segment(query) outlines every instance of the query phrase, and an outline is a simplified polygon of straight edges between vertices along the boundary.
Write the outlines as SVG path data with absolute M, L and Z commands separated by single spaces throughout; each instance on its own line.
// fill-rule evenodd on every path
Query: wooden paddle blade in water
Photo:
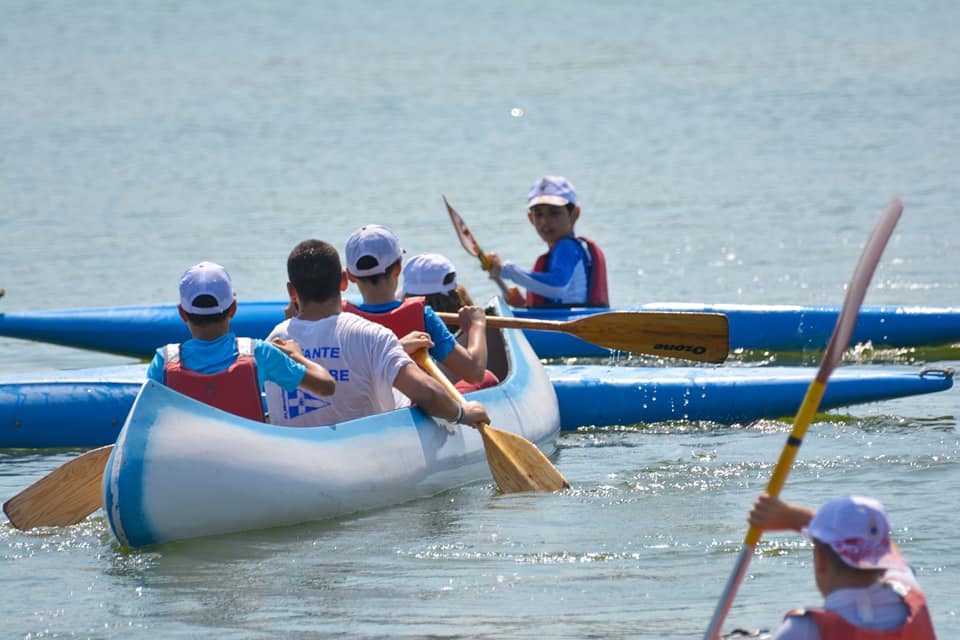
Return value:
M 491 472 L 499 488 L 505 493 L 530 491 L 541 492 L 551 492 L 570 487 L 566 480 L 539 448 L 521 436 L 485 425 L 479 428 L 481 433 Z
M 551 492 L 570 486 L 565 479 L 545 455 L 533 443 L 519 435 L 491 427 L 487 424 L 482 424 L 477 427 L 481 434 L 491 472 L 499 488 L 505 493 L 523 491 Z M 448 394 L 461 403 L 467 401 L 427 354 L 424 349 L 411 355 L 412 359 L 432 377 L 440 383 Z
M 587 315 L 573 320 L 563 321 L 491 316 L 487 316 L 487 325 L 494 328 L 515 328 L 529 330 L 558 331 L 568 333 L 593 344 L 614 350 L 720 364 L 727 358 L 729 343 L 729 330 L 727 316 L 717 313 L 681 312 L 614 311 Z M 447 324 L 457 324 L 459 320 L 456 314 L 436 313 Z
M 3 504 L 3 510 L 16 529 L 25 530 L 40 526 L 65 526 L 78 523 L 102 506 L 102 480 L 105 466 L 114 445 L 107 445 L 87 452 L 69 461 L 31 485 Z

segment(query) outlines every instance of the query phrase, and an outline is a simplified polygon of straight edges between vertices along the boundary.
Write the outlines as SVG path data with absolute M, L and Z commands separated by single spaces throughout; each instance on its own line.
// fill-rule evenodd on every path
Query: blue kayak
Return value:
M 835 326 L 840 310 L 839 306 L 759 305 L 736 304 L 667 303 L 649 303 L 624 310 L 722 313 L 728 317 L 730 350 L 789 352 L 819 351 L 825 348 Z M 960 307 L 878 306 L 862 306 L 849 345 L 870 343 L 875 347 L 905 347 L 945 345 L 960 342 Z M 610 351 L 585 342 L 574 336 L 555 332 L 527 331 L 528 340 L 541 357 L 558 357 L 569 356 L 592 357 L 609 355 Z M 516 317 L 564 321 L 603 311 L 595 308 L 570 309 L 518 309 L 513 312 Z
M 595 365 L 548 365 L 544 367 L 557 395 L 562 430 L 591 426 L 601 427 L 672 420 L 744 423 L 759 419 L 793 416 L 817 370 L 810 367 L 615 367 Z M 145 379 L 146 364 L 115 367 L 6 376 L 0 379 L 0 448 L 92 447 L 114 442 Z M 820 410 L 947 390 L 953 386 L 952 370 L 939 369 L 924 371 L 904 366 L 864 367 L 840 367 L 830 377 Z
M 186 340 L 190 336 L 174 304 L 148 305 L 0 313 L 0 335 L 149 359 L 159 345 Z M 651 303 L 621 310 L 703 312 L 723 313 L 729 318 L 730 350 L 791 351 L 816 351 L 824 348 L 833 330 L 839 311 L 839 306 L 758 305 L 679 303 Z M 943 345 L 960 342 L 960 307 L 865 306 L 861 309 L 851 343 L 895 347 Z M 240 302 L 231 329 L 238 335 L 264 337 L 283 319 L 286 300 Z M 540 358 L 607 356 L 610 352 L 566 333 L 529 330 L 524 333 Z M 564 321 L 604 311 L 600 309 L 516 309 L 515 317 Z

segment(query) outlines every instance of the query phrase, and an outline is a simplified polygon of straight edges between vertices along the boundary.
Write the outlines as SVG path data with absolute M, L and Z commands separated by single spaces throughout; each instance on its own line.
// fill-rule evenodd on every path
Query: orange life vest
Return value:
M 588 287 L 585 306 L 592 307 L 609 307 L 609 299 L 605 258 L 603 252 L 595 242 L 585 237 L 573 237 L 579 243 L 584 253 Z M 526 294 L 526 306 L 534 307 L 555 306 L 547 303 L 545 298 L 528 290 Z M 551 251 L 539 256 L 535 263 L 533 271 L 542 273 L 548 271 L 548 262 Z M 578 305 L 560 305 L 564 306 L 580 306 Z
M 898 591 L 909 610 L 908 618 L 902 626 L 891 630 L 866 629 L 853 625 L 836 612 L 822 609 L 800 609 L 789 612 L 786 617 L 809 615 L 817 626 L 821 640 L 936 640 L 936 638 L 925 597 L 919 589 L 908 587 L 892 580 L 888 582 Z
M 237 338 L 238 357 L 236 361 L 223 371 L 211 374 L 203 374 L 185 367 L 180 358 L 180 344 L 169 344 L 164 346 L 166 386 L 197 400 L 232 414 L 253 420 L 263 422 L 265 417 L 257 374 L 255 358 L 253 354 L 254 342 L 251 338 Z
M 387 312 L 367 312 L 347 301 L 343 301 L 343 309 L 348 312 L 353 313 L 373 322 L 383 325 L 392 331 L 400 339 L 411 332 L 425 330 L 424 310 L 425 302 L 423 297 L 412 297 L 404 299 L 398 307 Z

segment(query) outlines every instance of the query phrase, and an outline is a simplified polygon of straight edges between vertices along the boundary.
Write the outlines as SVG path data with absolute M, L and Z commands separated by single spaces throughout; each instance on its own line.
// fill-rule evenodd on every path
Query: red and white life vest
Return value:
M 597 244 L 589 238 L 578 236 L 574 238 L 580 245 L 584 253 L 588 285 L 586 307 L 609 307 L 609 300 L 605 256 Z M 538 307 L 549 306 L 544 297 L 528 290 L 526 294 L 526 307 Z M 539 256 L 534 265 L 533 271 L 542 273 L 548 271 L 548 261 L 552 249 L 548 252 Z
M 168 344 L 164 346 L 165 366 L 165 378 L 167 386 L 185 395 L 232 414 L 260 422 L 264 422 L 264 413 L 254 354 L 254 340 L 250 338 L 237 338 L 238 357 L 236 361 L 223 371 L 211 374 L 203 374 L 185 367 L 180 358 L 180 343 Z
M 893 580 L 888 581 L 900 595 L 910 611 L 903 626 L 890 630 L 867 629 L 853 625 L 836 612 L 822 609 L 798 609 L 788 613 L 787 617 L 809 615 L 817 626 L 821 640 L 936 640 L 936 638 L 925 597 L 919 589 L 909 587 Z
M 386 327 L 392 331 L 399 339 L 414 331 L 425 331 L 424 313 L 425 301 L 424 297 L 411 297 L 403 300 L 399 306 L 387 312 L 367 312 L 347 301 L 342 302 L 344 310 Z

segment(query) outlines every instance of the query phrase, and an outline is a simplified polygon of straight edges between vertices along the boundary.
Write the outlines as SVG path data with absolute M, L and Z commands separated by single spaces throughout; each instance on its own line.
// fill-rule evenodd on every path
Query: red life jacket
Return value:
M 604 254 L 596 243 L 587 237 L 574 237 L 583 250 L 588 284 L 586 306 L 591 307 L 609 307 L 609 299 L 605 258 Z M 526 307 L 556 306 L 547 303 L 545 298 L 528 290 L 526 294 Z M 548 252 L 539 256 L 535 263 L 533 271 L 542 273 L 548 271 L 548 261 L 552 249 Z M 564 306 L 579 306 L 577 305 L 560 305 Z
M 483 380 L 478 383 L 470 383 L 464 380 L 457 381 L 454 386 L 463 394 L 478 390 L 495 386 L 500 382 L 497 376 L 489 370 L 485 370 Z
M 236 361 L 223 371 L 211 374 L 203 374 L 186 368 L 180 358 L 180 344 L 169 344 L 164 347 L 165 365 L 165 382 L 167 386 L 187 396 L 232 414 L 260 422 L 264 422 L 264 412 L 253 350 L 255 342 L 250 338 L 237 338 L 238 357 Z
M 789 612 L 786 617 L 809 615 L 817 626 L 821 640 L 937 640 L 924 595 L 919 589 L 908 587 L 891 579 L 888 583 L 900 594 L 909 611 L 907 619 L 903 625 L 895 629 L 889 630 L 866 629 L 853 625 L 836 612 L 822 609 L 800 609 Z
M 363 311 L 348 301 L 343 301 L 343 309 L 348 312 L 357 314 L 371 321 L 382 325 L 393 331 L 399 339 L 413 331 L 425 331 L 424 309 L 425 297 L 410 297 L 403 300 L 400 306 L 388 312 L 380 313 L 373 313 Z M 491 371 L 485 371 L 484 379 L 479 383 L 474 384 L 459 380 L 455 385 L 463 393 L 497 385 L 500 381 Z
M 343 309 L 348 312 L 353 313 L 373 322 L 384 326 L 393 331 L 398 338 L 402 338 L 411 332 L 425 330 L 424 310 L 425 302 L 423 297 L 412 297 L 404 299 L 398 307 L 387 312 L 367 312 L 347 301 L 343 301 Z

